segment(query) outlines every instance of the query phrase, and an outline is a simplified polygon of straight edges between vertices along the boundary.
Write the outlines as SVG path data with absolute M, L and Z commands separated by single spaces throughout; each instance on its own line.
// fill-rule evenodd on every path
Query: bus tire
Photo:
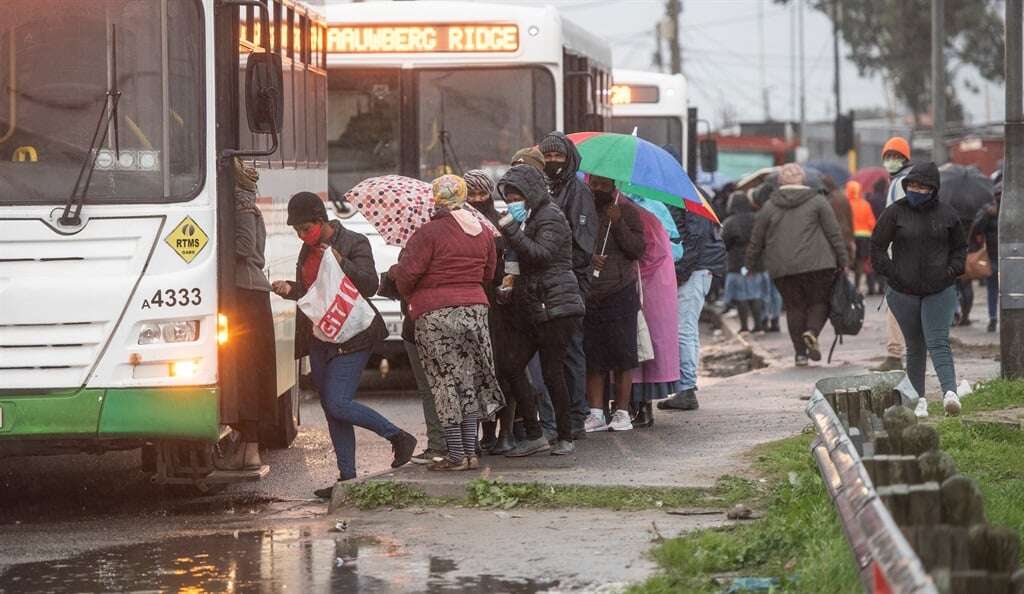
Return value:
M 278 415 L 278 424 L 264 426 L 261 436 L 261 445 L 268 449 L 285 449 L 291 446 L 298 432 L 298 410 L 299 400 L 296 387 L 277 398 Z

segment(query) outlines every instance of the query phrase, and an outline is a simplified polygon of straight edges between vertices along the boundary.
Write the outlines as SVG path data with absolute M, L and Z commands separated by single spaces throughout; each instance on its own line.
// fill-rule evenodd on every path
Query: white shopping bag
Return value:
M 324 255 L 321 261 L 317 279 L 307 292 L 297 303 L 299 308 L 312 322 L 314 335 L 322 341 L 338 344 L 344 343 L 370 327 L 376 315 L 375 311 L 368 301 L 361 295 L 352 281 L 345 274 L 329 249 Z

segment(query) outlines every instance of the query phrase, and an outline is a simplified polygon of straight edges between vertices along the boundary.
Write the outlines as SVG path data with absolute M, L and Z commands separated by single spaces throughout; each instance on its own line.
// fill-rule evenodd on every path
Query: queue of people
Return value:
M 393 444 L 395 468 L 410 461 L 425 464 L 430 471 L 463 471 L 479 467 L 481 455 L 529 456 L 544 452 L 562 456 L 574 453 L 577 440 L 597 431 L 627 431 L 654 424 L 653 402 L 663 409 L 695 410 L 699 345 L 698 320 L 713 276 L 725 273 L 725 246 L 716 225 L 677 209 L 618 192 L 613 179 L 579 175 L 580 154 L 568 136 L 554 131 L 533 148 L 520 150 L 499 181 L 480 170 L 440 177 L 431 184 L 435 204 L 429 221 L 415 230 L 390 270 L 376 271 L 368 239 L 328 219 L 322 200 L 310 193 L 297 193 L 288 204 L 288 221 L 302 242 L 294 280 L 277 280 L 268 286 L 283 299 L 301 300 L 316 283 L 325 258 L 332 258 L 353 285 L 353 298 L 368 299 L 377 293 L 401 300 L 405 317 L 403 337 L 421 396 L 428 443 L 419 454 L 415 438 L 354 398 L 361 371 L 386 330 L 375 308 L 365 328 L 339 344 L 323 340 L 300 310 L 296 333 L 296 356 L 310 355 L 313 381 L 319 392 L 337 457 L 340 482 L 356 477 L 354 426 L 365 427 Z M 499 213 L 495 200 L 503 200 L 508 210 Z M 315 493 L 327 498 L 333 485 Z M 488 233 L 480 215 L 497 231 Z
M 401 300 L 405 321 L 402 333 L 423 406 L 428 444 L 416 454 L 417 439 L 355 399 L 359 375 L 386 329 L 375 308 L 357 333 L 340 342 L 324 341 L 300 310 L 296 330 L 296 356 L 309 356 L 337 458 L 340 482 L 356 478 L 354 426 L 361 426 L 392 442 L 395 467 L 414 461 L 433 471 L 463 471 L 480 467 L 480 456 L 572 455 L 577 441 L 597 431 L 626 431 L 654 425 L 654 410 L 698 409 L 699 320 L 714 279 L 724 278 L 725 296 L 739 311 L 741 332 L 777 332 L 783 307 L 797 367 L 822 359 L 819 337 L 828 318 L 833 284 L 850 271 L 885 293 L 891 320 L 888 369 L 903 365 L 893 345 L 905 345 L 908 376 L 921 397 L 917 413 L 927 415 L 924 379 L 926 356 L 930 355 L 941 385 L 943 406 L 949 415 L 960 412 L 949 332 L 957 305 L 956 281 L 964 271 L 968 242 L 984 243 L 995 262 L 998 198 L 979 213 L 968 235 L 953 209 L 937 199 L 941 179 L 934 163 L 909 164 L 909 148 L 901 138 L 890 141 L 883 156 L 893 178 L 886 194 L 889 205 L 877 216 L 856 181 L 839 187 L 811 188 L 804 168 L 793 162 L 780 167 L 776 180 L 745 191 L 730 191 L 724 225 L 677 208 L 619 192 L 613 179 L 579 174 L 580 154 L 568 136 L 555 132 L 514 156 L 507 172 L 497 181 L 480 169 L 434 179 L 431 219 L 413 232 L 393 267 L 377 272 L 368 239 L 329 219 L 320 197 L 304 192 L 291 197 L 287 219 L 302 242 L 294 280 L 267 282 L 251 274 L 260 269 L 260 219 L 239 226 L 253 238 L 239 243 L 240 287 L 252 293 L 250 309 L 263 310 L 268 289 L 286 299 L 301 300 L 317 281 L 326 257 L 351 283 L 351 298 L 367 300 L 377 294 Z M 252 421 L 239 420 L 243 444 L 229 464 L 249 467 L 259 463 Z M 248 195 L 243 187 L 238 194 L 239 213 L 253 214 Z M 990 283 L 990 318 L 995 326 L 994 283 Z M 328 497 L 332 486 L 315 492 Z

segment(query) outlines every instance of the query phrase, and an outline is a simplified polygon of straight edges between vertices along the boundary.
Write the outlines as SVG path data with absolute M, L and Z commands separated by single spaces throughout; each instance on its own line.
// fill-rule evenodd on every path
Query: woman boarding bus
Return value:
M 294 305 L 274 300 L 275 349 L 261 360 L 241 359 L 232 331 L 244 326 L 236 306 L 236 156 L 260 171 L 259 191 L 253 200 L 266 223 L 266 266 L 275 276 L 293 266 L 298 248 L 283 217 L 289 195 L 311 189 L 326 197 L 326 115 L 325 26 L 318 16 L 287 0 L 94 0 L 86 11 L 74 0 L 16 0 L 6 3 L 0 34 L 0 214 L 4 258 L 0 262 L 0 351 L 0 456 L 143 448 L 143 466 L 158 482 L 206 487 L 217 482 L 259 478 L 268 467 L 237 473 L 213 471 L 214 447 L 231 426 L 251 419 L 240 414 L 237 377 L 253 366 L 276 366 L 276 401 L 260 412 L 259 441 L 265 446 L 287 447 L 296 432 L 296 364 L 293 354 Z

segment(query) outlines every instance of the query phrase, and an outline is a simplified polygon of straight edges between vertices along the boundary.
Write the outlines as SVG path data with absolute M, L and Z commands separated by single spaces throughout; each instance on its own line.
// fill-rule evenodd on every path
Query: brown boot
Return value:
M 256 442 L 245 443 L 243 450 L 244 451 L 243 466 L 244 470 L 258 470 L 262 465 L 259 449 L 259 444 Z

